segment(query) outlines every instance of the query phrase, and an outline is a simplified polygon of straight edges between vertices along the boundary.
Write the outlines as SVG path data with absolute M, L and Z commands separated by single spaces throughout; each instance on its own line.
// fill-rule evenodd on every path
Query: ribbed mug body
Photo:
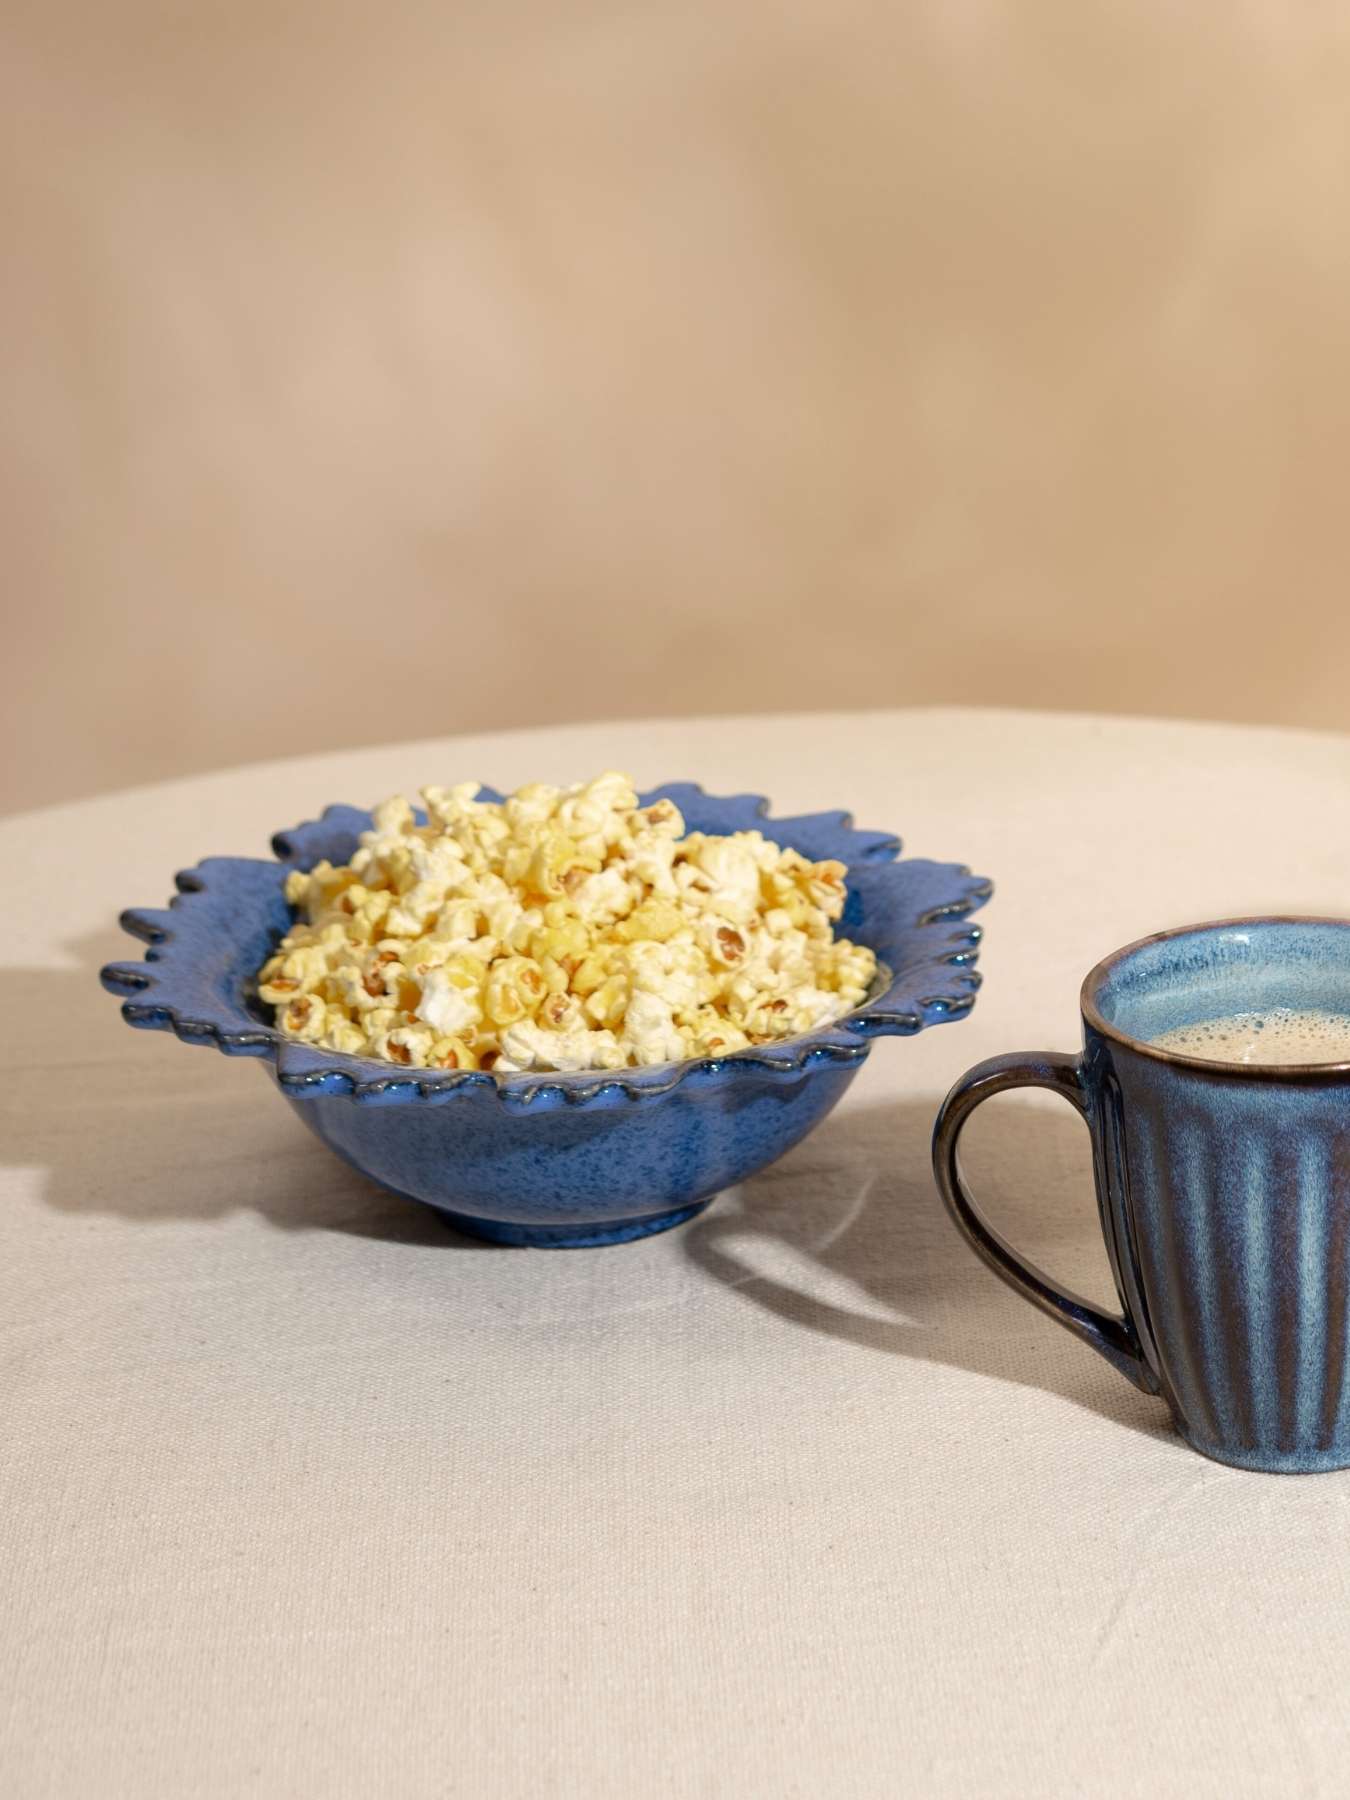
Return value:
M 1087 1024 L 1085 1070 L 1096 1138 L 1099 1196 L 1113 1245 L 1119 1280 L 1144 1352 L 1181 1432 L 1198 1450 L 1227 1463 L 1258 1469 L 1304 1471 L 1350 1466 L 1350 1340 L 1347 1336 L 1347 1280 L 1350 1275 L 1350 1076 L 1338 1071 L 1246 1070 L 1162 1059 Z

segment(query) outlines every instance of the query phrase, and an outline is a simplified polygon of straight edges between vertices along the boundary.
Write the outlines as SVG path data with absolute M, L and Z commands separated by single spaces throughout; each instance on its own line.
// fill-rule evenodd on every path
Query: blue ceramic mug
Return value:
M 1262 917 L 1163 932 L 1119 951 L 1092 970 L 1081 989 L 1084 1052 L 1008 1055 L 983 1062 L 957 1081 L 938 1114 L 933 1149 L 937 1185 L 956 1224 L 980 1256 L 1017 1291 L 1090 1344 L 1138 1388 L 1166 1399 L 1181 1435 L 1197 1450 L 1224 1463 L 1261 1471 L 1304 1472 L 1350 1467 L 1350 1063 L 1260 1064 L 1204 1060 L 1151 1042 L 1176 1029 L 1236 1014 L 1289 1008 L 1350 1016 L 1350 921 Z M 1098 1207 L 1122 1313 L 1114 1317 L 1060 1286 L 1020 1256 L 983 1218 L 963 1183 L 956 1150 L 964 1123 L 976 1106 L 995 1093 L 1022 1086 L 1049 1087 L 1079 1109 L 1091 1132 Z

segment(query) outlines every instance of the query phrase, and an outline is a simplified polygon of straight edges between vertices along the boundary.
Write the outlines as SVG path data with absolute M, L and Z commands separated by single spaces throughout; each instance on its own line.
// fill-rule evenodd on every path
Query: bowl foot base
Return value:
M 633 1241 L 661 1232 L 685 1222 L 703 1211 L 710 1201 L 704 1200 L 668 1212 L 636 1219 L 612 1221 L 595 1227 L 577 1223 L 555 1226 L 536 1226 L 494 1221 L 461 1214 L 445 1208 L 436 1208 L 445 1223 L 460 1232 L 498 1244 L 543 1248 L 579 1248 L 605 1246 Z

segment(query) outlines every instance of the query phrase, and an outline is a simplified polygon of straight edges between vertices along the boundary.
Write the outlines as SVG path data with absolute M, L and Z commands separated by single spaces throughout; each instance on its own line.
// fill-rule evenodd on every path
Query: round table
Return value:
M 0 1791 L 11 1796 L 233 1797 L 994 1795 L 1343 1793 L 1350 1745 L 1350 1474 L 1296 1479 L 1243 1474 L 1205 1462 L 1173 1436 L 1165 1411 L 998 1283 L 957 1238 L 932 1189 L 927 1143 L 937 1101 L 962 1068 L 995 1051 L 1076 1044 L 1078 982 L 1097 956 L 1156 927 L 1256 910 L 1350 914 L 1350 740 L 1284 731 L 954 710 L 607 725 L 445 740 L 266 764 L 0 821 L 7 921 L 0 1289 L 4 1454 L 0 1462 Z M 846 806 L 920 856 L 963 860 L 992 879 L 978 1004 L 969 1019 L 877 1046 L 839 1111 L 789 1156 L 687 1226 L 633 1245 L 563 1253 L 494 1248 L 454 1236 L 429 1212 L 376 1190 L 317 1145 L 250 1064 L 125 1029 L 95 970 L 135 950 L 115 929 L 121 905 L 162 903 L 174 871 L 210 853 L 265 854 L 269 833 L 339 799 L 365 802 L 430 781 L 574 779 L 608 768 L 770 794 L 780 812 Z M 971 1181 L 1019 1247 L 1093 1297 L 1111 1298 L 1082 1124 L 1051 1097 L 1025 1094 L 987 1106 L 968 1132 Z

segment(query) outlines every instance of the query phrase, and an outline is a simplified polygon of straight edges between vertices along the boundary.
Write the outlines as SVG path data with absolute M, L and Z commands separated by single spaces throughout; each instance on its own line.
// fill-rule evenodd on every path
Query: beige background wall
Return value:
M 1346 568 L 1350 411 L 1350 10 L 1266 0 L 1177 6 L 980 0 L 650 0 L 346 6 L 331 0 L 10 0 L 0 69 L 8 275 L 3 290 L 4 808 L 268 754 L 496 724 L 612 715 L 960 700 L 1350 724 Z

